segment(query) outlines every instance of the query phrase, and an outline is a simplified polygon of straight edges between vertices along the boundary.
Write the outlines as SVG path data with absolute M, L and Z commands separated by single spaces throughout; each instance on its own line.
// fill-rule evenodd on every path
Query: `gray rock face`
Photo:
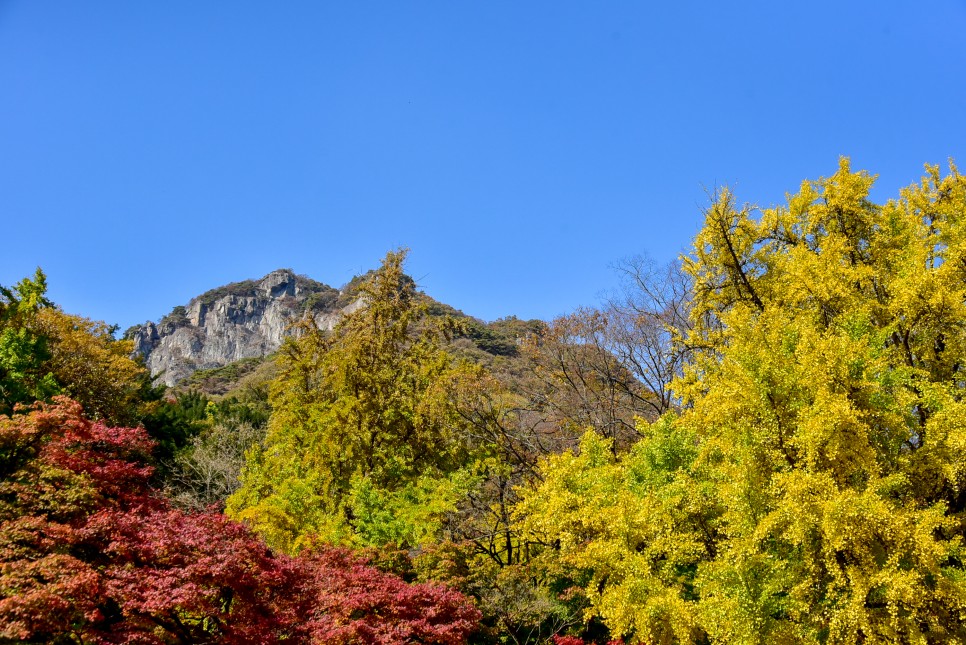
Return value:
M 213 290 L 192 299 L 186 306 L 178 307 L 157 323 L 148 322 L 131 330 L 136 352 L 143 356 L 152 375 L 169 386 L 177 383 L 197 370 L 220 367 L 244 358 L 265 356 L 278 348 L 286 337 L 295 334 L 294 325 L 301 320 L 312 317 L 319 327 L 331 329 L 342 315 L 358 307 L 358 301 L 346 301 L 337 290 L 286 269 L 271 272 L 260 280 L 235 283 Z

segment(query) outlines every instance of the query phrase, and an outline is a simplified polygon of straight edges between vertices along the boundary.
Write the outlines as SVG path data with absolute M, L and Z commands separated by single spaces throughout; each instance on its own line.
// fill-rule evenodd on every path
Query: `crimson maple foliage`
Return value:
M 270 552 L 247 528 L 216 513 L 186 513 L 172 508 L 147 485 L 152 470 L 143 463 L 154 445 L 142 429 L 112 428 L 84 419 L 79 404 L 60 397 L 51 405 L 39 404 L 12 417 L 0 416 L 0 641 L 112 643 L 366 643 L 377 645 L 404 642 L 452 644 L 463 643 L 479 622 L 479 612 L 458 592 L 436 585 L 410 585 L 393 575 L 380 572 L 345 550 L 322 547 L 296 558 Z

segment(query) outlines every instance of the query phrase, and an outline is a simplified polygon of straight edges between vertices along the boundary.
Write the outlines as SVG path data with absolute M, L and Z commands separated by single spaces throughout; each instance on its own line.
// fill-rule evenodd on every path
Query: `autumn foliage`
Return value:
M 404 251 L 389 253 L 380 268 L 346 287 L 360 301 L 329 331 L 304 323 L 279 352 L 275 376 L 244 394 L 212 400 L 186 389 L 164 399 L 111 327 L 61 312 L 44 297 L 44 273 L 0 292 L 0 413 L 0 463 L 0 643 L 455 643 L 564 645 L 636 643 L 966 643 L 966 176 L 929 166 L 924 179 L 883 204 L 871 201 L 874 177 L 842 160 L 832 176 L 809 182 L 773 209 L 741 206 L 729 190 L 716 192 L 690 252 L 664 270 L 642 259 L 624 265 L 629 290 L 599 310 L 585 309 L 548 323 L 510 319 L 487 325 L 429 300 L 403 271 Z M 149 429 L 112 428 L 143 421 Z
M 933 166 L 923 180 L 883 205 L 870 201 L 874 176 L 852 170 L 845 158 L 833 176 L 804 184 L 786 205 L 759 211 L 738 205 L 728 190 L 717 195 L 683 268 L 691 282 L 690 325 L 675 341 L 689 350 L 688 360 L 670 388 L 682 405 L 653 423 L 639 422 L 640 439 L 623 455 L 599 432 L 588 432 L 577 451 L 545 459 L 540 481 L 517 510 L 534 539 L 550 546 L 541 555 L 581 580 L 593 614 L 630 643 L 966 643 L 966 581 L 963 552 L 966 502 L 964 367 L 966 359 L 966 180 L 954 167 L 946 178 Z
M 172 508 L 148 488 L 150 469 L 142 463 L 154 445 L 142 429 L 111 428 L 85 419 L 77 403 L 62 398 L 0 420 L 0 640 L 19 642 L 150 643 L 275 643 L 462 643 L 473 629 L 480 615 L 459 593 L 437 585 L 410 585 L 395 576 L 378 571 L 347 551 L 319 546 L 298 558 L 272 553 L 247 528 L 216 513 L 186 513 Z

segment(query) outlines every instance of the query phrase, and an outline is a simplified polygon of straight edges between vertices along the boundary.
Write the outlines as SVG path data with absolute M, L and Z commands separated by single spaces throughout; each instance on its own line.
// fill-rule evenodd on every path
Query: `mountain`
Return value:
M 128 329 L 124 336 L 134 341 L 136 353 L 142 356 L 153 377 L 169 386 L 179 385 L 203 391 L 210 395 L 221 395 L 244 379 L 265 380 L 270 377 L 265 358 L 277 350 L 287 336 L 296 333 L 295 324 L 308 318 L 321 328 L 332 329 L 341 316 L 360 307 L 359 288 L 369 274 L 357 276 L 339 290 L 288 269 L 278 269 L 258 280 L 247 280 L 218 287 L 192 299 L 185 305 L 176 307 L 158 322 L 147 322 Z M 510 317 L 487 323 L 419 292 L 430 318 L 448 317 L 459 321 L 459 331 L 450 340 L 448 347 L 454 354 L 495 367 L 508 367 L 517 360 L 519 340 L 543 328 L 544 323 L 536 320 L 525 321 Z
M 332 328 L 341 315 L 360 305 L 351 288 L 341 291 L 286 269 L 278 269 L 260 279 L 234 283 L 211 290 L 190 300 L 186 305 L 176 307 L 157 323 L 150 322 L 130 328 L 124 336 L 134 340 L 136 353 L 141 354 L 153 377 L 169 386 L 175 385 L 197 371 L 222 367 L 243 359 L 263 357 L 276 350 L 286 337 L 294 333 L 294 324 L 311 317 L 319 327 Z

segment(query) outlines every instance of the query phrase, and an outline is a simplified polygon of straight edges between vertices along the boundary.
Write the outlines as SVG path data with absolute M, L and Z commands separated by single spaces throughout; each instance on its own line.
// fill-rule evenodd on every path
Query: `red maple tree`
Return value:
M 39 404 L 10 417 L 0 416 L 0 639 L 30 642 L 139 643 L 436 643 L 444 645 L 462 644 L 478 624 L 480 614 L 460 593 L 439 585 L 410 585 L 394 575 L 380 572 L 346 550 L 322 546 L 298 558 L 273 553 L 244 526 L 215 513 L 186 513 L 172 508 L 149 488 L 150 467 L 144 464 L 154 444 L 142 429 L 112 428 L 85 419 L 78 403 L 60 398 L 50 405 Z

